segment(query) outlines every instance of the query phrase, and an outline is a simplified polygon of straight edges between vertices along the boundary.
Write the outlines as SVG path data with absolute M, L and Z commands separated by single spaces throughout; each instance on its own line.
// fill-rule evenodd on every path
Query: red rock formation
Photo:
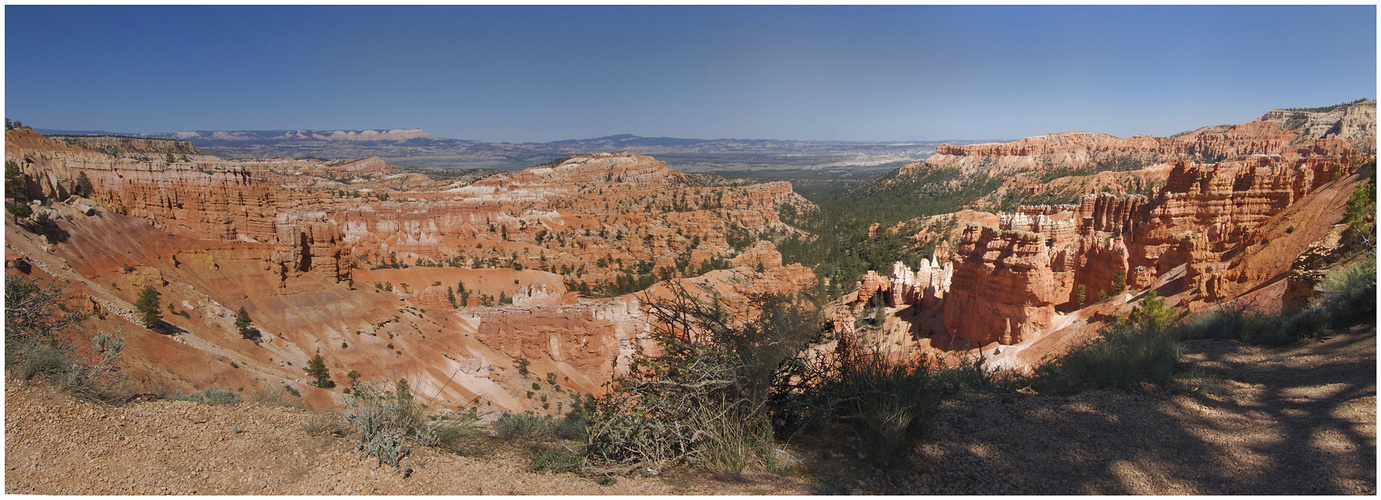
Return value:
M 627 343 L 630 339 L 620 338 L 615 323 L 595 317 L 596 305 L 582 305 L 528 308 L 510 308 L 481 311 L 477 337 L 480 341 L 512 358 L 545 359 L 567 364 L 581 372 L 593 375 L 606 381 L 614 373 L 620 342 Z
M 371 157 L 347 163 L 332 167 L 330 166 L 322 168 L 323 170 L 355 173 L 390 173 L 395 172 L 394 168 L 386 163 L 380 157 Z
M 1103 295 L 1111 297 L 1122 291 L 1112 288 L 1117 275 L 1121 273 L 1125 286 L 1130 286 L 1133 280 L 1128 263 L 1128 249 L 1121 236 L 1105 236 L 1092 232 L 1087 232 L 1081 240 L 1082 244 L 1075 259 L 1074 278 L 1073 284 L 1076 290 L 1079 285 L 1085 286 L 1085 304 L 1091 304 Z M 1065 301 L 1072 300 L 1066 296 Z
M 1081 222 L 1081 233 L 1089 230 L 1119 234 L 1134 231 L 1133 225 L 1146 216 L 1142 211 L 1147 202 L 1147 197 L 1140 195 L 1133 195 L 1125 196 L 1106 193 L 1084 195 L 1077 209 L 1077 216 Z
M 857 296 L 853 309 L 856 314 L 861 311 L 866 307 L 873 305 L 873 298 L 880 295 L 884 298 L 878 302 L 887 303 L 886 295 L 891 291 L 891 285 L 890 280 L 886 277 L 879 276 L 876 272 L 870 270 L 865 275 L 856 285 L 858 289 Z
M 1179 234 L 1189 232 L 1202 233 L 1204 240 L 1196 251 L 1214 253 L 1216 257 L 1203 256 L 1201 261 L 1220 260 L 1222 255 L 1251 242 L 1250 237 L 1258 226 L 1317 188 L 1316 178 L 1337 176 L 1355 170 L 1358 160 L 1350 158 L 1336 158 L 1331 161 L 1301 161 L 1292 166 L 1260 166 L 1255 162 L 1206 165 L 1193 165 L 1177 161 L 1164 190 L 1147 207 L 1146 221 L 1136 228 L 1130 264 L 1156 270 L 1162 274 L 1182 261 L 1161 262 L 1161 256 L 1179 244 Z
M 763 240 L 754 243 L 739 255 L 730 260 L 732 267 L 758 268 L 760 267 L 766 271 L 782 269 L 782 256 L 773 243 Z
M 950 288 L 953 270 L 952 263 L 947 263 L 943 266 L 932 264 L 929 259 L 922 259 L 919 268 L 914 272 L 901 262 L 894 263 L 891 279 L 891 289 L 888 295 L 888 306 L 893 308 L 911 305 L 919 305 L 923 310 L 935 307 Z
M 1014 344 L 1045 331 L 1051 326 L 1054 314 L 1054 277 L 1051 270 L 1048 250 L 1041 234 L 1014 230 L 1001 230 L 971 223 L 966 228 L 953 260 L 954 268 L 953 284 L 944 300 L 944 325 L 954 338 L 968 340 L 971 346 L 979 346 L 994 342 Z
M 995 341 L 1008 345 L 1042 332 L 1050 323 L 1056 303 L 1073 304 L 1078 286 L 1085 286 L 1085 303 L 1095 302 L 1099 291 L 1110 293 L 1115 276 L 1121 272 L 1129 288 L 1146 288 L 1178 266 L 1184 266 L 1189 306 L 1226 300 L 1279 274 L 1278 257 L 1247 265 L 1250 248 L 1271 247 L 1265 226 L 1280 227 L 1281 214 L 1335 181 L 1349 176 L 1374 148 L 1375 102 L 1367 102 L 1327 112 L 1273 112 L 1250 124 L 1206 128 L 1171 138 L 1134 137 L 1125 139 L 1081 133 L 1057 134 L 1030 138 L 1012 143 L 940 147 L 930 160 L 906 168 L 956 168 L 977 176 L 1040 171 L 1053 165 L 1075 169 L 1110 158 L 1130 158 L 1148 162 L 1163 161 L 1164 186 L 1153 196 L 1088 193 L 1075 205 L 1022 207 L 1016 214 L 998 214 L 995 228 L 967 227 L 954 257 L 954 280 L 943 301 L 945 327 L 955 336 L 980 344 Z M 916 301 L 914 288 L 904 268 L 893 273 L 893 307 Z M 1231 161 L 1201 163 L 1179 160 L 1179 156 L 1227 158 Z M 862 286 L 860 300 L 876 287 Z M 973 312 L 993 310 L 986 316 Z
M 998 177 L 1020 172 L 1041 172 L 1052 168 L 1079 169 L 1105 162 L 1137 162 L 1148 165 L 1185 157 L 1194 157 L 1211 161 L 1247 159 L 1251 157 L 1267 158 L 1273 161 L 1302 159 L 1315 155 L 1339 158 L 1352 154 L 1375 151 L 1376 101 L 1366 101 L 1326 111 L 1273 111 L 1250 123 L 1240 125 L 1207 127 L 1172 137 L 1155 137 L 1139 136 L 1120 138 L 1108 135 L 1071 132 L 1032 137 L 1009 143 L 937 146 L 937 153 L 923 162 L 902 167 L 903 173 L 926 169 L 954 168 L 964 173 Z
M 631 297 L 592 302 L 567 294 L 563 281 L 601 284 L 650 264 L 720 292 L 728 305 L 742 306 L 753 293 L 797 293 L 815 282 L 809 268 L 783 264 L 775 246 L 761 241 L 741 250 L 731 247 L 725 234 L 796 233 L 775 212 L 780 206 L 812 207 L 785 183 L 734 185 L 681 174 L 648 157 L 628 154 L 596 155 L 473 182 L 400 173 L 376 158 L 338 165 L 312 161 L 228 161 L 199 157 L 189 162 L 141 161 L 133 154 L 116 157 L 49 140 L 26 129 L 6 133 L 6 157 L 22 165 L 32 194 L 65 200 L 82 171 L 94 183 L 96 200 L 53 204 L 72 220 L 57 219 L 71 239 L 56 246 L 7 226 L 8 242 L 24 240 L 24 253 L 45 253 L 44 267 L 64 267 L 112 322 L 132 318 L 133 293 L 151 282 L 189 315 L 171 318 L 192 348 L 171 340 L 154 348 L 131 340 L 130 358 L 148 369 L 209 383 L 226 371 L 204 372 L 211 352 L 230 353 L 244 370 L 297 386 L 302 364 L 319 348 L 336 374 L 356 370 L 367 378 L 404 376 L 453 404 L 470 404 L 478 397 L 506 411 L 557 411 L 513 395 L 525 393 L 532 382 L 502 371 L 517 356 L 530 358 L 535 373 L 557 373 L 564 388 L 594 393 L 618 371 L 627 367 L 639 343 L 646 342 L 644 317 Z M 264 335 L 264 349 L 248 349 L 232 326 L 235 308 L 245 306 Z M 470 311 L 453 308 L 445 289 L 465 283 Z M 699 275 L 712 260 L 741 267 Z M 487 308 L 501 293 L 512 298 L 512 305 Z

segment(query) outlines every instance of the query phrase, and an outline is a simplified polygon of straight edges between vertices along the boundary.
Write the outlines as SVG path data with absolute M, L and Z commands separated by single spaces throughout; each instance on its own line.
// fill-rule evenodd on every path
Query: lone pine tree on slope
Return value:
M 252 321 L 246 309 L 242 305 L 238 311 L 234 325 L 245 339 L 252 339 L 256 337 L 258 333 L 258 330 L 252 326 Z
M 160 303 L 159 298 L 161 294 L 155 289 L 153 285 L 147 285 L 140 293 L 135 305 L 141 316 L 141 319 L 145 327 L 151 328 L 161 322 Z
M 307 374 L 315 379 L 314 385 L 320 388 L 329 388 L 334 387 L 334 383 L 330 379 L 329 371 L 318 348 L 315 355 L 309 362 L 305 370 Z

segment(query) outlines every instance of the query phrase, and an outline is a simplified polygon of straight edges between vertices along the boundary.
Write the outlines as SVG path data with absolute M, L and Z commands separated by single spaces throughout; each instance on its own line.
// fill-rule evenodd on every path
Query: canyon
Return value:
M 887 321 L 859 342 L 887 351 L 922 353 L 977 348 L 997 366 L 1029 369 L 1045 357 L 1094 334 L 1090 326 L 1127 312 L 1151 290 L 1187 315 L 1266 289 L 1276 295 L 1266 309 L 1304 305 L 1320 272 L 1301 271 L 1301 264 L 1319 260 L 1317 254 L 1337 248 L 1345 201 L 1366 177 L 1375 175 L 1375 101 L 1362 101 L 1319 111 L 1275 110 L 1246 125 L 1207 127 L 1169 138 L 1139 137 L 1126 138 L 1080 133 L 1051 134 L 1008 143 L 939 147 L 935 156 L 900 169 L 913 175 L 953 171 L 952 179 L 1003 178 L 1001 190 L 1074 188 L 1078 203 L 1019 205 L 1009 212 L 966 211 L 923 218 L 923 228 L 938 220 L 963 221 L 947 230 L 888 235 L 919 243 L 942 239 L 950 243 L 914 270 L 898 261 L 889 277 L 870 273 L 857 284 L 858 290 L 844 299 L 848 324 L 868 306 L 886 307 Z M 1155 187 L 1140 194 L 1096 178 L 1117 175 Z M 999 207 L 1000 196 L 988 195 L 974 207 Z M 1113 173 L 1106 169 L 1117 162 L 1129 162 L 1138 168 Z M 1286 284 L 1290 275 L 1314 280 L 1303 286 Z M 1299 256 L 1312 248 L 1313 260 Z
M 46 137 L 29 128 L 6 131 L 6 154 L 32 203 L 33 215 L 6 223 L 6 265 L 9 272 L 65 282 L 72 305 L 93 314 L 87 329 L 122 333 L 127 340 L 127 374 L 142 391 L 286 387 L 316 407 L 339 401 L 348 380 L 406 379 L 435 411 L 564 413 L 629 370 L 640 352 L 655 351 L 647 302 L 684 288 L 740 312 L 760 293 L 814 293 L 824 282 L 812 269 L 784 258 L 778 243 L 819 239 L 788 222 L 815 216 L 821 209 L 784 181 L 757 183 L 671 169 L 654 157 L 628 152 L 572 155 L 513 172 L 407 169 L 383 159 L 223 159 L 181 139 L 92 136 Z M 925 215 L 888 227 L 871 224 L 868 240 L 894 239 L 925 257 L 868 271 L 823 311 L 834 328 L 821 350 L 861 347 L 908 356 L 979 354 L 995 369 L 1025 370 L 1085 339 L 1153 291 L 1186 315 L 1248 297 L 1275 308 L 1306 303 L 1330 251 L 1341 245 L 1338 226 L 1349 194 L 1375 170 L 1375 100 L 1325 109 L 1273 111 L 1248 124 L 1208 127 L 1165 138 L 1059 133 L 1004 143 L 936 146 L 936 154 L 875 181 L 880 185 L 920 177 L 942 191 L 995 185 L 955 211 Z M 289 139 L 346 142 L 433 140 L 419 130 L 294 135 Z M 141 325 L 134 305 L 141 290 L 152 285 L 168 308 L 157 332 Z M 310 384 L 303 368 L 319 353 L 339 386 L 320 389 Z M 246 339 L 233 324 L 242 307 L 261 335 Z M 183 139 L 237 141 L 212 134 Z
M 635 154 L 605 154 L 573 157 L 517 172 L 475 178 L 436 178 L 401 171 L 375 157 L 356 161 L 288 160 L 230 161 L 199 153 L 193 146 L 168 140 L 95 138 L 54 141 L 25 128 L 6 132 L 6 157 L 20 169 L 36 210 L 55 232 L 36 234 L 7 223 L 7 263 L 66 282 L 75 301 L 94 314 L 89 326 L 126 335 L 131 378 L 186 391 L 215 385 L 242 389 L 283 384 L 316 405 L 328 404 L 340 394 L 308 385 L 302 367 L 320 352 L 337 382 L 344 385 L 347 372 L 364 379 L 406 379 L 432 404 L 449 410 L 476 406 L 495 411 L 561 413 L 626 369 L 640 343 L 649 343 L 647 321 L 636 295 L 613 289 L 620 283 L 678 278 L 715 291 L 727 300 L 767 291 L 794 292 L 813 285 L 814 275 L 799 265 L 784 265 L 771 242 L 756 242 L 758 235 L 797 233 L 778 217 L 781 206 L 806 214 L 814 207 L 783 182 L 754 184 L 674 171 L 652 158 Z M 164 332 L 152 332 L 134 320 L 136 293 L 152 285 L 169 307 Z M 243 307 L 263 335 L 257 342 L 243 338 L 231 323 Z M 90 181 L 91 197 L 75 197 L 78 177 Z M 171 146 L 178 154 L 141 155 Z M 120 150 L 114 157 L 81 146 Z

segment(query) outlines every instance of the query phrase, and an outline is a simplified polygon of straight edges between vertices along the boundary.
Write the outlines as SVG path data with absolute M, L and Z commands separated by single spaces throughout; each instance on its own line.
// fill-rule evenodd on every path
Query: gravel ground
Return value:
M 307 435 L 301 428 L 312 416 L 304 410 L 254 403 L 215 407 L 184 401 L 150 401 L 115 407 L 77 401 L 46 384 L 8 380 L 5 389 L 5 492 L 12 494 L 575 494 L 592 495 L 882 493 L 905 494 L 1376 494 L 1376 341 L 1375 327 L 1285 347 L 1248 346 L 1229 341 L 1192 341 L 1184 344 L 1186 366 L 1197 366 L 1201 375 L 1177 391 L 1091 391 L 1068 397 L 1015 392 L 981 392 L 944 403 L 934 436 L 918 448 L 916 458 L 893 470 L 869 469 L 834 458 L 807 459 L 816 477 L 753 473 L 731 481 L 690 473 L 624 478 L 607 487 L 575 474 L 526 473 L 527 459 L 517 447 L 477 459 L 426 449 L 413 450 L 413 476 L 403 480 L 390 468 L 357 458 L 350 439 Z
M 528 462 L 523 453 L 498 453 L 479 459 L 415 447 L 410 460 L 415 473 L 404 480 L 389 467 L 377 467 L 374 459 L 358 459 L 350 439 L 308 435 L 301 427 L 312 417 L 308 411 L 254 403 L 218 406 L 182 401 L 150 401 L 115 407 L 77 401 L 46 384 L 10 381 L 5 386 L 5 492 L 11 494 L 87 494 L 120 495 L 171 494 L 278 494 L 301 495 L 336 494 L 444 494 L 469 495 L 562 494 L 598 495 L 619 494 L 657 495 L 688 494 L 810 494 L 807 481 L 758 472 L 730 482 L 703 478 L 620 477 L 613 486 L 600 486 L 592 479 L 573 474 L 526 473 Z

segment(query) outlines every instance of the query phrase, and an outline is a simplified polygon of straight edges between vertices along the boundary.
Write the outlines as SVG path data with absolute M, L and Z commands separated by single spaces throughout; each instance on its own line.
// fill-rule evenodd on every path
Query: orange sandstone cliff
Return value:
M 362 380 L 408 378 L 418 394 L 438 406 L 555 413 L 569 409 L 580 393 L 598 393 L 648 338 L 644 305 L 632 294 L 592 300 L 573 293 L 572 287 L 600 290 L 634 278 L 693 280 L 732 298 L 770 291 L 794 292 L 814 284 L 814 274 L 798 265 L 786 266 L 770 242 L 736 247 L 730 241 L 765 233 L 792 234 L 798 230 L 781 222 L 777 208 L 815 209 L 786 183 L 751 184 L 673 171 L 651 157 L 629 154 L 579 156 L 518 172 L 472 177 L 432 177 L 393 168 L 377 158 L 348 163 L 307 160 L 228 161 L 204 155 L 184 144 L 131 141 L 54 141 L 25 128 L 6 132 L 6 159 L 18 166 L 31 197 L 48 200 L 34 215 L 50 221 L 54 230 L 44 235 L 6 223 L 8 271 L 63 280 L 94 316 L 88 328 L 124 332 L 130 374 L 180 390 L 286 385 L 314 404 L 328 404 L 356 373 Z M 158 332 L 139 325 L 133 304 L 145 286 L 154 286 L 168 307 Z M 303 367 L 319 351 L 339 386 L 332 391 L 309 387 Z M 245 307 L 262 336 L 252 343 L 233 327 L 236 310 Z M 90 199 L 73 195 L 83 174 L 95 189 Z
M 1022 206 L 996 216 L 996 223 L 972 223 L 952 229 L 957 244 L 948 263 L 953 275 L 929 298 L 908 281 L 915 272 L 898 263 L 890 279 L 866 277 L 854 300 L 855 313 L 880 293 L 899 319 L 911 323 L 909 344 L 935 339 L 936 345 L 1033 345 L 1046 334 L 1091 320 L 1089 311 L 1116 307 L 1152 288 L 1185 310 L 1196 311 L 1289 276 L 1293 261 L 1312 243 L 1325 237 L 1341 218 L 1343 203 L 1364 174 L 1357 169 L 1375 156 L 1375 101 L 1365 101 L 1322 111 L 1273 111 L 1246 125 L 1209 127 L 1168 138 L 1142 137 L 1125 138 L 1081 133 L 1055 134 L 1008 143 L 940 147 L 934 157 L 902 169 L 913 172 L 950 168 L 971 176 L 1007 176 L 1000 191 L 1052 172 L 1072 172 L 1055 183 L 1076 184 L 1108 173 L 1079 174 L 1080 169 L 1132 159 L 1134 168 L 1119 175 L 1145 175 L 1160 187 L 1146 195 L 1085 181 L 1084 185 L 1108 191 L 1084 192 L 1075 204 Z M 913 242 L 929 241 L 937 236 L 926 232 L 910 237 Z M 981 213 L 962 216 L 967 220 L 989 220 Z M 938 328 L 931 312 L 939 307 L 942 326 Z M 1124 283 L 1131 295 L 1122 295 L 1114 283 Z M 1014 355 L 1019 349 L 999 349 Z

